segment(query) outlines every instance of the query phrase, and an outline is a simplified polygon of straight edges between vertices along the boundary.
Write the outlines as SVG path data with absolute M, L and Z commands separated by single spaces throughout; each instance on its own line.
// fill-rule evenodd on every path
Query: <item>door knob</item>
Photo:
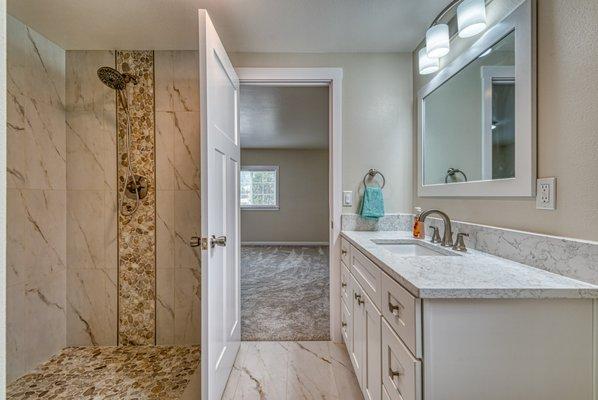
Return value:
M 212 235 L 211 238 L 210 243 L 210 247 L 213 248 L 216 246 L 218 246 L 225 247 L 226 245 L 227 240 L 226 236 L 221 236 L 217 237 L 214 235 Z

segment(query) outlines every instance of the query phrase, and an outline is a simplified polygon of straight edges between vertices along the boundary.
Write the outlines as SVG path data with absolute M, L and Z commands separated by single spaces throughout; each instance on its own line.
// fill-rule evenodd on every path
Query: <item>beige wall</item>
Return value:
M 231 53 L 230 57 L 235 67 L 339 67 L 343 69 L 343 159 L 342 184 L 343 190 L 354 190 L 354 205 L 343 209 L 344 213 L 356 212 L 358 203 L 357 191 L 366 172 L 371 168 L 377 168 L 385 174 L 388 184 L 384 192 L 387 212 L 407 212 L 411 210 L 412 196 L 412 83 L 411 54 L 403 53 L 384 54 L 376 53 L 291 54 L 283 53 Z
M 328 150 L 316 150 L 242 149 L 241 154 L 242 165 L 279 165 L 279 201 L 280 209 L 271 211 L 261 210 L 241 210 L 241 242 L 328 242 Z
M 413 203 L 424 208 L 439 208 L 448 212 L 453 219 L 502 227 L 598 241 L 598 112 L 598 82 L 595 72 L 598 55 L 598 30 L 595 25 L 598 20 L 598 2 L 590 0 L 540 0 L 538 6 L 538 177 L 557 176 L 557 207 L 555 211 L 535 210 L 535 199 L 498 198 L 482 199 L 418 198 L 415 183 Z M 516 0 L 496 0 L 488 5 L 488 16 L 491 21 L 496 21 L 511 11 Z M 414 95 L 431 78 L 420 76 L 417 72 L 417 62 L 414 58 Z M 467 42 L 457 38 L 454 43 L 450 56 L 454 57 Z M 414 160 L 414 183 L 417 172 L 417 161 Z M 417 125 L 412 135 L 416 139 Z

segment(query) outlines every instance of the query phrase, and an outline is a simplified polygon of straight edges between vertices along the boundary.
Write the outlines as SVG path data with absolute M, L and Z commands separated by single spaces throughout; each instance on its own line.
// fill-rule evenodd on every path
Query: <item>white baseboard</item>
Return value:
M 241 245 L 250 246 L 327 246 L 330 244 L 327 242 L 241 242 Z

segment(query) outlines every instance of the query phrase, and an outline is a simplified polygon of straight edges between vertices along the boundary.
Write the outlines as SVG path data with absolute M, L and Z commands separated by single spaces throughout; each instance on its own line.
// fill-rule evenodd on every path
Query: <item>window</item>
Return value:
M 278 166 L 242 166 L 240 177 L 240 203 L 242 209 L 275 210 L 279 209 L 278 194 Z

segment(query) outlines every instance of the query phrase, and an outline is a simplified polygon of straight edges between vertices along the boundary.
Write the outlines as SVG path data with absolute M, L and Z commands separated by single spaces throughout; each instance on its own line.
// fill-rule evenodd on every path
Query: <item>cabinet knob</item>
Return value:
M 347 323 L 346 322 L 342 322 L 341 324 L 343 328 L 347 326 Z
M 394 316 L 399 317 L 400 313 L 400 310 L 401 306 L 399 305 L 393 305 L 393 304 L 389 302 L 388 304 L 389 310 Z
M 398 371 L 394 371 L 391 369 L 389 369 L 389 376 L 393 381 L 396 378 L 400 377 L 402 374 Z
M 347 254 L 347 250 L 343 250 L 345 249 L 341 250 L 342 255 L 346 255 Z
M 344 282 L 341 282 L 341 287 L 344 288 L 348 285 Z
M 364 303 L 364 300 L 362 300 L 362 296 L 359 294 L 355 293 L 354 298 L 355 296 L 355 300 L 357 300 L 358 305 L 360 305 Z

